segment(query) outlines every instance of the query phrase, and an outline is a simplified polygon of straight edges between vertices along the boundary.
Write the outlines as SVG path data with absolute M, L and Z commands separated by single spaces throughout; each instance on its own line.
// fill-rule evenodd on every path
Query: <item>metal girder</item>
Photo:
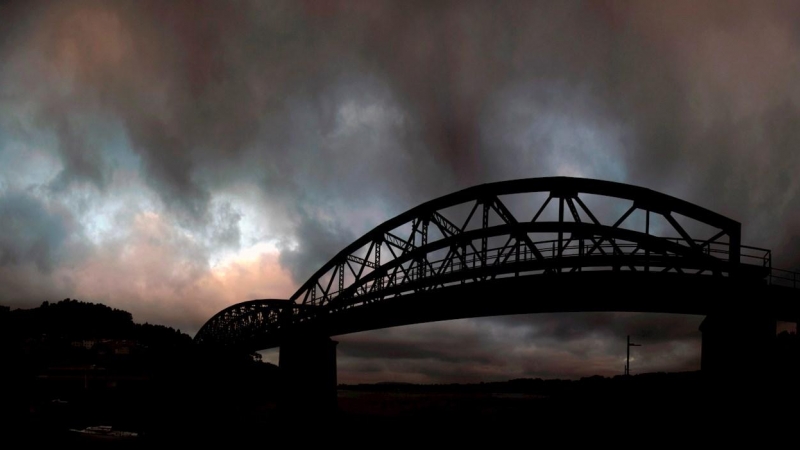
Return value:
M 448 219 L 438 212 L 433 212 L 431 216 L 431 220 L 437 225 L 442 232 L 443 235 L 448 235 L 453 236 L 459 234 L 462 230 L 460 229 Z
M 386 232 L 384 235 L 384 239 L 387 244 L 390 244 L 402 251 L 407 251 L 415 247 L 412 243 L 405 240 L 397 236 L 390 232 Z
M 635 245 L 631 247 L 635 252 L 640 248 L 648 248 L 658 253 L 665 253 L 681 257 L 698 258 L 706 261 L 708 267 L 718 270 L 725 262 L 704 253 L 694 252 L 688 247 L 672 241 L 629 230 L 580 222 L 526 222 L 521 223 L 497 225 L 483 229 L 477 229 L 464 232 L 460 235 L 442 239 L 429 243 L 390 261 L 366 275 L 340 293 L 336 303 L 343 303 L 356 296 L 359 288 L 376 280 L 389 275 L 391 270 L 409 261 L 416 270 L 415 280 L 423 278 L 424 264 L 428 262 L 427 255 L 441 249 L 459 247 L 465 242 L 477 240 L 487 240 L 492 237 L 505 236 L 528 235 L 528 233 L 552 233 L 558 231 L 584 236 L 605 236 L 611 239 L 625 241 Z M 462 258 L 476 254 L 481 259 L 487 253 L 482 250 L 471 254 L 458 256 Z M 545 261 L 550 259 L 540 258 L 532 253 L 532 259 Z M 620 249 L 615 255 L 625 255 L 624 251 Z M 617 243 L 608 245 L 618 249 Z M 531 246 L 536 248 L 536 243 L 531 242 Z M 557 263 L 551 263 L 556 268 Z M 447 257 L 442 262 L 446 263 Z
M 236 304 L 224 309 L 208 320 L 198 332 L 194 339 L 197 342 L 202 344 L 227 346 L 239 344 L 241 340 L 237 335 L 242 336 L 244 330 L 256 328 L 258 332 L 267 332 L 291 324 L 294 319 L 310 311 L 311 307 L 294 303 L 288 300 L 276 299 L 258 299 Z

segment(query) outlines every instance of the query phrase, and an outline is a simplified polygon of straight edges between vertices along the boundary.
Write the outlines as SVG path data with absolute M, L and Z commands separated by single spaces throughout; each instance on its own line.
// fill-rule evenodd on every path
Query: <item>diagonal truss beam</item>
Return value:
M 409 269 L 414 268 L 421 272 L 424 265 L 431 274 L 441 275 L 431 264 L 426 255 L 440 249 L 462 247 L 461 242 L 498 236 L 512 236 L 530 232 L 548 233 L 558 230 L 580 235 L 597 235 L 635 243 L 637 248 L 650 249 L 656 253 L 670 254 L 685 258 L 701 258 L 710 267 L 718 268 L 722 261 L 705 254 L 695 252 L 683 245 L 636 231 L 586 223 L 563 222 L 538 222 L 532 223 L 503 224 L 483 229 L 472 230 L 456 236 L 435 241 L 386 263 L 363 277 L 354 284 L 346 288 L 338 298 L 342 301 L 353 296 L 361 287 L 371 283 L 377 279 L 390 276 L 392 270 L 408 262 L 412 263 Z M 463 267 L 468 267 L 465 254 L 455 253 L 463 263 Z M 621 250 L 616 256 L 627 256 Z M 419 279 L 424 277 L 418 274 L 414 278 Z M 631 270 L 638 270 L 631 265 Z M 473 270 L 473 268 L 465 269 L 461 270 Z
M 499 216 L 503 219 L 505 223 L 512 225 L 516 225 L 519 223 L 514 216 L 500 199 L 495 196 L 492 202 L 492 206 Z M 544 257 L 530 238 L 527 233 L 520 235 L 515 235 L 514 237 L 523 242 L 534 255 L 538 259 L 544 259 Z

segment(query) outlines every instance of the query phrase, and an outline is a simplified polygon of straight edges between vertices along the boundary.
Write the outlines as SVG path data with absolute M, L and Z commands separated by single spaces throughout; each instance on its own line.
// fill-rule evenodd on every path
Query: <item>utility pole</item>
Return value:
M 630 339 L 630 335 L 628 335 L 627 338 L 627 353 L 625 369 L 625 375 L 630 375 L 630 348 L 633 347 L 638 346 L 642 346 L 639 344 L 631 343 Z

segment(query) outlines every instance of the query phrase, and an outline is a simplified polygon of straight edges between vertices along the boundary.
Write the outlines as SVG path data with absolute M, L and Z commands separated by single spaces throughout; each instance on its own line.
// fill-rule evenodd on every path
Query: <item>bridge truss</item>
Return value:
M 310 324 L 323 318 L 329 320 L 346 311 L 390 300 L 438 291 L 445 295 L 448 287 L 510 278 L 533 277 L 553 277 L 590 271 L 673 273 L 698 277 L 768 278 L 771 268 L 771 251 L 741 245 L 741 223 L 696 205 L 646 188 L 599 180 L 555 177 L 518 180 L 480 185 L 429 201 L 377 226 L 337 254 L 309 278 L 288 300 L 256 300 L 228 307 L 208 321 L 194 339 L 202 343 L 221 345 L 240 345 L 260 336 L 280 334 L 302 323 Z

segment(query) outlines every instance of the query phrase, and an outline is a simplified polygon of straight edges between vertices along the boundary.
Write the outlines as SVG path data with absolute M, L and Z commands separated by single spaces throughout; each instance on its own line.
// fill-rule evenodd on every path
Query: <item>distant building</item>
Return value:
M 90 350 L 95 346 L 96 342 L 95 340 L 76 340 L 78 341 L 73 341 L 71 342 L 71 346 L 75 348 L 84 348 L 88 350 Z
M 119 355 L 130 355 L 136 348 L 140 347 L 136 340 L 120 339 L 88 339 L 84 340 L 78 340 L 70 342 L 73 348 L 83 348 L 87 350 L 93 350 L 102 355 L 110 354 Z
M 66 392 L 80 390 L 96 390 L 113 389 L 138 385 L 149 381 L 150 377 L 142 373 L 114 370 L 92 364 L 85 364 L 81 365 L 52 366 L 45 369 L 36 376 L 43 392 L 55 391 Z
M 108 339 L 100 341 L 106 350 L 107 348 L 107 353 L 117 355 L 130 355 L 137 346 L 137 342 L 133 340 L 117 339 Z

